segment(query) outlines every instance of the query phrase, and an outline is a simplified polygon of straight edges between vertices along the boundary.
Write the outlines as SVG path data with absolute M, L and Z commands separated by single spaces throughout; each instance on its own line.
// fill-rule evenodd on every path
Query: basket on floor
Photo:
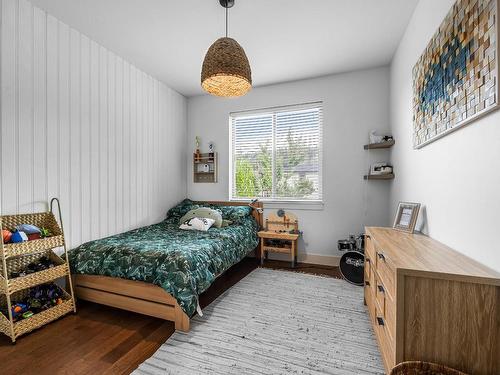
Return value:
M 400 363 L 391 370 L 390 375 L 467 375 L 467 374 L 457 370 L 445 366 L 427 362 L 417 361 L 409 361 Z

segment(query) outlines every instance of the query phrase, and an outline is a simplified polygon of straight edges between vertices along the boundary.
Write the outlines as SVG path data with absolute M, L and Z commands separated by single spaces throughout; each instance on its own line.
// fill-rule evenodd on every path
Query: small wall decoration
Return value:
M 413 112 L 414 148 L 419 148 L 499 107 L 498 66 L 499 53 L 497 44 L 499 38 L 498 15 L 500 0 L 457 0 L 436 32 L 413 69 Z
M 393 226 L 393 228 L 410 233 L 413 233 L 417 220 L 420 207 L 419 203 L 404 202 L 400 202 L 397 211 Z

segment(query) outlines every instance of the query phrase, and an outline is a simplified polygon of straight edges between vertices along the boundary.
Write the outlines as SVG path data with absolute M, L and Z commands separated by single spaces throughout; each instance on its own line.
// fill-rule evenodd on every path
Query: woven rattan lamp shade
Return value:
M 250 65 L 247 57 L 243 49 L 236 40 L 228 37 L 222 37 L 214 42 L 210 47 L 207 52 L 203 63 L 201 75 L 201 83 L 204 90 L 216 96 L 229 97 L 236 97 L 244 95 L 251 89 L 252 82 Z

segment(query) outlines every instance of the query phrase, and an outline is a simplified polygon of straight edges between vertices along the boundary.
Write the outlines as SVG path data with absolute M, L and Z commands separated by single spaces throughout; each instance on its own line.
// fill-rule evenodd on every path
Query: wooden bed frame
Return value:
M 159 318 L 174 322 L 176 330 L 187 332 L 190 327 L 190 320 L 189 316 L 185 314 L 173 297 L 163 289 L 158 286 L 144 282 L 128 280 L 114 277 L 91 275 L 82 275 L 78 274 L 73 276 L 73 284 L 77 298 Z M 256 220 L 261 230 L 263 223 L 262 202 L 254 202 L 252 205 L 253 210 L 252 215 Z M 232 206 L 245 205 L 246 202 L 201 201 L 194 203 L 205 204 L 214 204 Z M 255 257 L 260 258 L 259 244 L 255 251 Z

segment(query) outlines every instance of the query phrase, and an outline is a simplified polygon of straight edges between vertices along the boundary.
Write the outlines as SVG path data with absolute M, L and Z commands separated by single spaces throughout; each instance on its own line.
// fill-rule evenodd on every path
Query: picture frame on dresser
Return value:
M 393 226 L 393 228 L 401 231 L 409 233 L 413 233 L 416 225 L 421 204 L 420 203 L 406 202 L 399 202 Z

